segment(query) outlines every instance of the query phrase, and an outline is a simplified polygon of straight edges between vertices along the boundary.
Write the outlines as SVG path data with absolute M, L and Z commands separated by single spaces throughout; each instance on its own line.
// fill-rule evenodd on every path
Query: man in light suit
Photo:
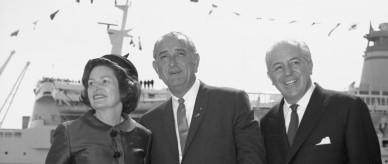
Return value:
M 263 118 L 260 123 L 267 154 L 267 160 L 269 164 L 381 164 L 381 158 L 378 140 L 367 106 L 360 98 L 342 93 L 324 89 L 316 83 L 312 83 L 310 76 L 312 74 L 313 64 L 308 46 L 303 42 L 291 40 L 283 40 L 273 45 L 266 54 L 267 73 L 273 84 L 281 93 L 284 96 L 280 103 L 273 107 Z
M 214 87 L 205 84 L 196 78 L 196 74 L 198 67 L 200 58 L 195 46 L 189 37 L 179 32 L 171 32 L 164 35 L 155 43 L 154 50 L 154 56 L 153 66 L 159 77 L 168 87 L 172 95 L 170 99 L 142 117 L 141 123 L 152 131 L 152 143 L 150 155 L 151 164 L 260 164 L 264 164 L 265 157 L 264 146 L 258 123 L 254 121 L 253 112 L 250 108 L 249 100 L 246 93 L 235 89 Z

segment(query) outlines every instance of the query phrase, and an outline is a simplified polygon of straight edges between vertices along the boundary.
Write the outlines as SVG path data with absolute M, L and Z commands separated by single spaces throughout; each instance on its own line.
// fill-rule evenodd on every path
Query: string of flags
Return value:
M 209 16 L 213 14 L 219 6 L 218 4 L 214 4 L 214 3 L 210 5 L 210 10 L 209 8 L 208 14 Z M 334 31 L 340 27 L 343 23 L 338 23 L 333 27 L 331 28 L 328 34 L 328 37 L 330 37 Z M 352 23 L 348 29 L 348 31 L 356 30 L 359 25 L 359 23 Z M 294 24 L 302 21 L 294 20 L 290 20 L 289 19 L 288 24 Z M 241 16 L 241 13 L 237 11 L 232 11 L 232 13 L 236 16 Z M 315 21 L 311 23 L 311 26 L 315 26 L 321 24 L 321 23 Z M 266 18 L 260 17 L 256 17 L 255 19 L 259 21 L 261 20 L 265 20 L 265 19 Z M 278 19 L 272 18 L 267 18 L 266 20 L 270 21 L 275 21 Z M 198 3 L 198 0 L 190 0 L 191 2 Z
M 137 47 L 141 52 L 142 50 L 141 38 L 139 35 L 137 38 L 137 46 L 136 44 L 132 37 L 129 44 L 134 48 Z M 337 22 L 329 31 L 327 35 L 328 37 L 332 36 L 337 29 L 341 27 L 339 26 L 344 26 L 345 23 L 341 22 Z M 211 5 L 210 3 L 210 8 L 207 14 L 210 16 L 215 14 L 213 13 L 218 10 L 220 8 L 219 4 L 212 3 Z M 58 9 L 49 14 L 49 18 L 52 22 L 60 13 L 62 9 Z M 255 20 L 260 21 L 266 20 L 271 21 L 276 21 L 280 19 L 272 18 L 273 17 L 268 18 L 257 16 L 256 15 Z M 348 31 L 356 30 L 360 24 L 361 23 L 352 23 L 348 28 L 347 32 Z M 18 37 L 19 34 L 20 36 L 21 30 L 22 29 L 17 29 L 10 33 L 10 37 Z M 291 19 L 291 20 L 286 21 L 289 25 L 299 23 L 304 21 L 300 21 Z M 32 22 L 32 27 L 34 31 L 36 29 L 39 22 L 39 20 L 36 20 Z M 238 11 L 231 11 L 232 14 L 238 17 L 242 16 L 242 13 Z M 318 21 L 314 21 L 310 23 L 311 27 L 323 24 Z M 198 0 L 190 0 L 190 2 L 197 3 L 198 3 Z M 78 3 L 82 0 L 77 0 L 74 2 Z M 95 2 L 92 0 L 90 0 L 90 3 L 92 4 Z M 117 5 L 117 0 L 114 0 L 115 5 Z M 373 29 L 372 27 L 369 29 Z

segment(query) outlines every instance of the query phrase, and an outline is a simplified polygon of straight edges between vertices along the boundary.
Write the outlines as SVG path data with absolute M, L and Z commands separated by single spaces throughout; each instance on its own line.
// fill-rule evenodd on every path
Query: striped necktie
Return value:
M 296 104 L 292 104 L 290 107 L 292 111 L 291 113 L 291 117 L 288 129 L 288 134 L 287 132 L 288 137 L 289 145 L 292 146 L 298 127 L 299 123 L 299 120 L 297 112 L 298 105 Z
M 179 104 L 177 112 L 178 128 L 180 140 L 181 151 L 182 153 L 183 154 L 187 137 L 189 129 L 189 128 L 186 115 L 186 111 L 184 101 L 186 101 L 182 98 L 179 98 L 178 100 Z

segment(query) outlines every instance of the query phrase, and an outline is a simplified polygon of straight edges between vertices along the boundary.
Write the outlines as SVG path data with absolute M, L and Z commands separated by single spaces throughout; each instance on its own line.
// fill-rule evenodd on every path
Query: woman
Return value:
M 131 119 L 128 114 L 136 108 L 139 98 L 140 92 L 140 88 L 137 71 L 133 64 L 127 59 L 117 55 L 106 55 L 99 58 L 89 60 L 85 67 L 82 79 L 84 89 L 81 95 L 81 100 L 92 109 L 76 120 L 62 123 L 56 128 L 53 142 L 46 159 L 46 164 L 138 164 L 148 163 L 147 158 L 151 139 L 151 135 L 150 131 Z

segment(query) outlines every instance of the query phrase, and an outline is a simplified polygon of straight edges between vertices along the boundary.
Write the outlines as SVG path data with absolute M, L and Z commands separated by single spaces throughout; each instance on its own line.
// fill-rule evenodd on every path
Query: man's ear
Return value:
M 313 72 L 313 63 L 311 59 L 310 62 L 308 64 L 309 69 L 310 73 L 311 76 Z
M 196 68 L 195 72 L 199 71 L 198 70 L 199 65 L 200 57 L 198 53 L 194 53 L 194 60 L 195 68 Z
M 269 71 L 267 71 L 267 77 L 271 80 L 271 84 L 274 85 L 274 83 L 273 82 Z

